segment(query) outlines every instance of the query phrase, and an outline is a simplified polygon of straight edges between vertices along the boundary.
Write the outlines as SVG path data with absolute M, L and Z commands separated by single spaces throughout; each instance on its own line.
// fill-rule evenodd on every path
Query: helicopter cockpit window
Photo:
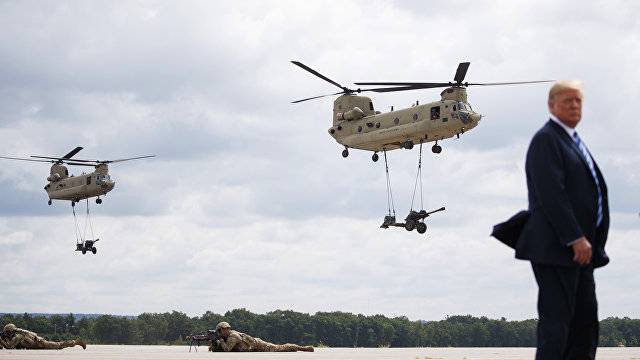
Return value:
M 433 106 L 435 107 L 431 107 L 431 117 L 430 115 L 431 120 L 435 120 L 439 118 L 440 116 L 440 106 Z
M 371 111 L 375 110 L 374 109 L 373 103 L 371 102 L 369 102 L 369 106 Z

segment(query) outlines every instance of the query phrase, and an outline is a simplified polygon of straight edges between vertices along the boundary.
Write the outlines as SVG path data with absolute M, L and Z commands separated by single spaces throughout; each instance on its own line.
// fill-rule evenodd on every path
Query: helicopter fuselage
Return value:
M 56 164 L 51 166 L 51 175 L 46 179 L 50 182 L 43 188 L 46 190 L 50 200 L 69 200 L 74 202 L 93 197 L 105 195 L 114 188 L 115 183 L 110 177 L 108 173 L 108 167 L 105 163 L 97 166 L 94 172 L 77 176 L 69 175 L 66 166 Z
M 340 144 L 348 148 L 353 148 L 377 152 L 407 147 L 407 142 L 418 144 L 446 139 L 463 133 L 477 126 L 481 118 L 480 114 L 475 113 L 467 102 L 466 89 L 459 87 L 452 87 L 444 90 L 441 94 L 441 100 L 385 113 L 375 111 L 370 98 L 348 94 L 342 95 L 334 101 L 334 111 L 333 126 L 328 130 L 330 135 Z

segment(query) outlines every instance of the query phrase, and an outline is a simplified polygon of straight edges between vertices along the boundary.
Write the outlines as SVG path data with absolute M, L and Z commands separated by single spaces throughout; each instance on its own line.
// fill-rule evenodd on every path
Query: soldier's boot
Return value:
M 312 346 L 299 346 L 299 351 L 312 352 L 314 352 L 314 347 Z
M 74 346 L 76 345 L 80 345 L 82 348 L 86 350 L 86 344 L 83 340 L 83 339 L 79 337 L 79 338 L 74 341 Z

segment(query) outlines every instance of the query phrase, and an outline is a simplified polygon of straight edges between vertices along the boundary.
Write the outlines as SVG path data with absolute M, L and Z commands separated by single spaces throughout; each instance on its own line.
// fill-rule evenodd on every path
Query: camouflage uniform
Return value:
M 54 342 L 48 341 L 33 332 L 15 327 L 13 324 L 7 324 L 4 328 L 5 333 L 7 334 L 8 340 L 6 341 L 0 338 L 0 345 L 5 348 L 10 349 L 61 349 L 74 346 L 79 345 L 86 349 L 86 345 L 81 338 L 74 340 L 68 340 L 61 342 Z
M 308 351 L 313 352 L 314 350 L 312 346 L 301 346 L 294 344 L 277 345 L 264 341 L 259 338 L 254 338 L 246 334 L 234 330 L 230 330 L 230 334 L 226 339 L 222 338 L 217 341 L 217 351 L 221 350 L 227 352 L 231 351 L 244 352 L 285 352 Z M 229 328 L 228 323 L 222 322 L 215 328 L 219 330 L 222 328 Z

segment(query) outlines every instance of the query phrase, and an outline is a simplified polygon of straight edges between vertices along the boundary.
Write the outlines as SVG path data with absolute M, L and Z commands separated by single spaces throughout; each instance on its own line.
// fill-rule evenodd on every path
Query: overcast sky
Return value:
M 380 229 L 387 207 L 384 161 L 372 162 L 370 152 L 355 150 L 345 160 L 340 154 L 343 149 L 327 132 L 332 120 L 333 96 L 293 105 L 293 100 L 336 92 L 337 88 L 290 63 L 297 59 L 342 85 L 353 87 L 356 81 L 451 81 L 459 62 L 472 62 L 466 78 L 470 83 L 578 78 L 586 84 L 583 118 L 578 130 L 606 177 L 610 195 L 611 226 L 607 248 L 612 263 L 596 273 L 601 319 L 612 316 L 640 318 L 640 278 L 637 265 L 640 254 L 640 121 L 637 115 L 640 51 L 640 4 L 624 1 L 232 1 L 0 1 L 0 157 L 62 156 L 77 146 L 84 146 L 77 159 L 115 159 L 154 154 L 156 158 L 112 164 L 109 170 L 117 185 L 100 206 L 90 201 L 93 236 L 99 238 L 97 255 L 75 252 L 76 235 L 70 202 L 56 201 L 49 207 L 45 190 L 49 164 L 0 160 L 0 312 L 100 313 L 129 315 L 177 310 L 193 316 L 243 307 L 258 314 L 284 308 L 300 312 L 339 311 L 434 320 L 460 314 L 515 320 L 536 318 L 536 286 L 529 263 L 515 259 L 513 251 L 489 236 L 492 227 L 528 205 L 523 161 L 530 138 L 548 119 L 546 100 L 549 84 L 468 88 L 469 102 L 483 117 L 478 127 L 456 139 L 443 140 L 441 155 L 424 148 L 423 163 L 424 209 L 447 208 L 427 218 L 428 231 L 423 235 L 400 228 Z M 418 149 L 388 152 L 396 215 L 402 220 L 410 209 L 418 162 Z M 379 111 L 439 100 L 440 89 L 370 95 Z M 91 169 L 71 167 L 75 175 Z M 85 203 L 78 204 L 78 213 L 85 214 Z

